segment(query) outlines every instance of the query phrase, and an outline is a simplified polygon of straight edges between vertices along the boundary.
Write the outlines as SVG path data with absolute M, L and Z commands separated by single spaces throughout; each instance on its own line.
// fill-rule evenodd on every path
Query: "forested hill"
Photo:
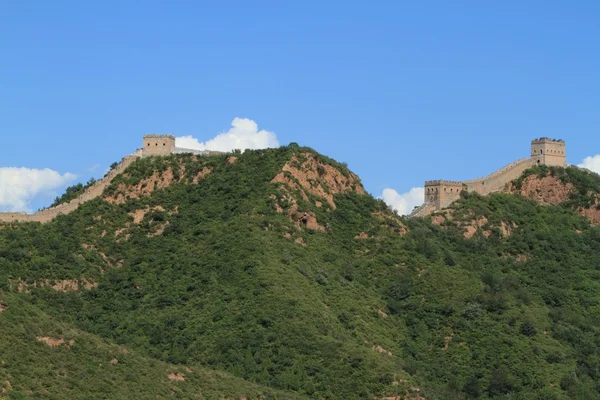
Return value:
M 293 146 L 208 157 L 180 155 L 139 159 L 113 180 L 104 195 L 49 223 L 12 223 L 0 227 L 0 398 L 86 399 L 91 398 L 240 398 L 559 399 L 600 399 L 600 228 L 596 227 L 600 178 L 582 170 L 538 167 L 528 171 L 503 193 L 485 197 L 465 194 L 452 208 L 425 219 L 399 219 L 382 202 L 365 193 L 359 178 L 339 163 L 308 148 Z

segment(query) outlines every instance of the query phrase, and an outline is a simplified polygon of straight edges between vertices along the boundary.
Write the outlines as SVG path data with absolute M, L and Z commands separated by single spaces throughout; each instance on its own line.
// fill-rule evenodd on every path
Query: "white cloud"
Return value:
M 278 147 L 280 145 L 275 133 L 265 130 L 258 130 L 258 126 L 256 122 L 249 119 L 235 117 L 231 123 L 232 127 L 226 132 L 219 134 L 215 137 L 205 142 L 201 142 L 197 139 L 191 136 L 176 137 L 176 146 L 182 148 L 201 150 L 225 151 L 231 151 L 235 149 L 245 150 L 248 149 L 260 149 Z
M 54 191 L 73 181 L 77 176 L 68 172 L 62 175 L 55 171 L 50 169 L 36 169 L 9 167 L 4 167 L 0 169 L 0 210 L 7 211 L 31 211 L 28 206 L 33 199 L 40 194 L 53 195 Z
M 600 174 L 600 154 L 598 154 L 598 155 L 586 157 L 581 164 L 578 165 L 578 167 L 585 168 L 590 170 L 596 173 Z
M 99 169 L 100 168 L 100 164 L 95 164 L 93 165 L 89 168 L 87 170 L 88 172 L 92 172 L 92 173 Z
M 399 194 L 396 190 L 389 188 L 384 189 L 382 193 L 379 197 L 395 211 L 400 215 L 407 215 L 411 213 L 414 207 L 421 205 L 424 201 L 424 188 L 420 187 L 416 187 L 407 192 Z

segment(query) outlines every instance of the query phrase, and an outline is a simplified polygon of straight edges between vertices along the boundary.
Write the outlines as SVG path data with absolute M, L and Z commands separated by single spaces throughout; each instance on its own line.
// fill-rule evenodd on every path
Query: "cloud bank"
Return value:
M 9 167 L 0 168 L 0 211 L 31 211 L 28 206 L 33 199 L 39 195 L 54 195 L 56 190 L 63 187 L 75 179 L 76 175 L 69 173 L 62 174 L 50 169 L 36 169 Z
M 389 188 L 384 189 L 382 193 L 379 197 L 396 212 L 400 215 L 407 215 L 411 213 L 414 207 L 421 205 L 424 200 L 424 188 L 420 187 L 416 187 L 407 192 L 399 194 L 396 190 Z
M 261 149 L 278 147 L 280 145 L 275 133 L 265 130 L 258 130 L 258 126 L 256 122 L 249 119 L 235 117 L 231 123 L 232 127 L 226 132 L 219 134 L 215 137 L 205 142 L 201 142 L 197 139 L 191 136 L 186 136 L 176 137 L 176 146 L 182 148 L 201 150 L 206 150 L 221 151 L 225 152 L 237 149 L 243 150 L 250 149 Z
M 582 162 L 581 164 L 578 164 L 578 167 L 585 168 L 590 170 L 596 173 L 600 174 L 600 154 L 598 154 L 598 155 L 586 157 Z

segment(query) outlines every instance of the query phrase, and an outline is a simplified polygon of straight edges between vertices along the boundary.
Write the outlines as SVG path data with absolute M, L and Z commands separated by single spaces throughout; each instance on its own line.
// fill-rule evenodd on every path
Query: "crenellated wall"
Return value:
M 566 146 L 563 140 L 544 138 L 534 139 L 531 143 L 531 157 L 518 160 L 504 167 L 485 177 L 464 181 L 454 181 L 438 180 L 425 182 L 425 191 L 424 206 L 414 210 L 411 216 L 423 216 L 447 207 L 453 202 L 460 198 L 460 192 L 464 190 L 484 195 L 503 190 L 508 183 L 516 179 L 526 170 L 537 164 L 560 166 L 566 165 Z
M 99 197 L 110 184 L 114 177 L 121 173 L 132 163 L 139 158 L 139 151 L 134 154 L 124 157 L 120 162 L 101 179 L 96 182 L 90 187 L 85 190 L 81 195 L 67 203 L 63 203 L 47 209 L 39 211 L 33 214 L 28 214 L 21 212 L 12 212 L 0 213 L 0 222 L 39 222 L 43 223 L 51 221 L 59 215 L 68 214 L 74 211 L 82 204 L 88 201 Z
M 197 155 L 211 156 L 215 155 L 224 154 L 223 152 L 207 150 L 198 150 L 179 148 L 175 147 L 175 137 L 171 135 L 150 134 L 143 137 L 142 148 L 136 150 L 134 154 L 124 157 L 115 168 L 110 171 L 102 178 L 76 198 L 67 203 L 63 203 L 56 206 L 30 214 L 22 212 L 0 212 L 0 222 L 48 222 L 54 219 L 59 215 L 69 214 L 75 210 L 82 204 L 88 201 L 99 197 L 110 184 L 114 177 L 122 172 L 132 163 L 138 158 L 152 156 L 166 156 L 172 154 L 184 154 L 189 153 Z
M 525 170 L 534 166 L 537 162 L 537 158 L 524 158 L 510 164 L 485 177 L 472 180 L 464 181 L 463 182 L 468 192 L 475 192 L 482 195 L 485 195 L 502 190 L 511 181 L 518 178 Z

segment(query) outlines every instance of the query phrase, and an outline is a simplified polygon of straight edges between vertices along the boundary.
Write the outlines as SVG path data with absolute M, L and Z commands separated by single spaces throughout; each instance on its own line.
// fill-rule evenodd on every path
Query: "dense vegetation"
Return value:
M 0 365 L 0 378 L 22 376 L 20 388 L 7 392 L 12 396 L 44 398 L 40 384 L 57 398 L 75 385 L 80 392 L 98 395 L 114 377 L 98 366 L 126 347 L 134 360 L 128 374 L 141 374 L 127 384 L 143 399 L 167 389 L 154 371 L 193 369 L 203 376 L 222 371 L 213 392 L 229 396 L 282 396 L 282 392 L 310 398 L 367 398 L 418 393 L 426 399 L 501 398 L 524 399 L 600 399 L 600 230 L 575 213 L 577 202 L 587 201 L 600 187 L 599 177 L 580 171 L 553 169 L 553 173 L 575 182 L 581 197 L 574 196 L 569 204 L 544 207 L 519 196 L 504 194 L 488 196 L 466 195 L 457 204 L 452 216 L 437 226 L 428 219 L 400 220 L 379 200 L 352 192 L 335 194 L 335 208 L 311 194 L 303 196 L 297 188 L 270 183 L 287 162 L 301 167 L 309 155 L 349 176 L 346 166 L 293 144 L 279 149 L 247 151 L 230 163 L 229 155 L 201 158 L 185 155 L 141 159 L 129 167 L 105 192 L 110 199 L 129 193 L 120 204 L 99 199 L 87 203 L 74 213 L 47 224 L 16 224 L 0 229 L 0 285 L 7 308 L 0 316 L 0 349 L 14 359 L 40 357 L 43 367 L 69 365 L 75 358 L 86 365 L 73 381 L 99 379 L 87 386 L 64 381 L 36 368 L 23 372 L 33 361 Z M 77 337 L 72 348 L 50 349 L 35 341 L 35 335 Z M 98 283 L 92 290 L 56 291 L 47 286 L 66 279 Z M 326 231 L 312 230 L 289 217 L 292 208 L 311 214 Z M 177 393 L 178 398 L 193 398 L 197 389 L 190 378 Z M 464 238 L 465 225 L 486 218 L 473 238 Z M 170 175 L 173 183 L 167 186 L 147 178 Z M 509 236 L 502 234 L 502 225 L 513 227 Z M 134 222 L 135 213 L 144 210 L 142 221 Z M 139 195 L 147 188 L 153 189 L 151 196 Z M 46 288 L 32 286 L 47 279 Z M 18 292 L 19 283 L 30 292 Z M 543 173 L 536 168 L 526 174 Z
M 53 207 L 63 203 L 67 203 L 76 198 L 80 195 L 84 193 L 86 189 L 87 189 L 96 183 L 96 179 L 92 178 L 85 184 L 79 183 L 72 186 L 66 188 L 65 192 L 60 196 L 56 197 L 50 207 Z
M 298 397 L 251 384 L 228 374 L 195 367 L 177 366 L 143 356 L 124 347 L 108 343 L 94 335 L 83 332 L 69 324 L 58 322 L 19 296 L 7 294 L 0 296 L 0 301 L 4 310 L 0 316 L 0 398 L 17 399 L 29 398 L 62 400 L 67 399 L 129 399 L 204 398 L 208 399 L 239 398 L 243 396 L 272 398 L 293 399 Z M 65 340 L 52 348 L 41 339 L 45 338 L 51 340 Z

